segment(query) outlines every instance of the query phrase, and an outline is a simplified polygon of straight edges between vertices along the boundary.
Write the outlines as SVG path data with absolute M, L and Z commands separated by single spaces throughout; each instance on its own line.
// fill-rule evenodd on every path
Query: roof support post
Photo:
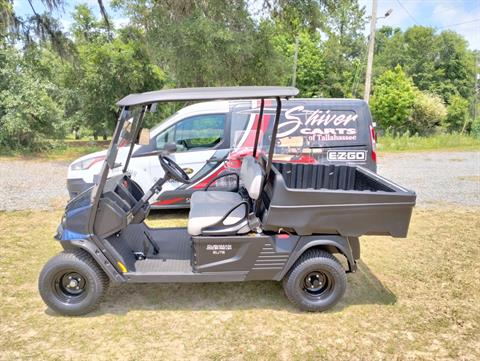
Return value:
M 271 169 L 273 156 L 274 151 L 276 143 L 276 139 L 278 128 L 281 110 L 281 105 L 282 105 L 280 97 L 276 97 L 276 111 L 275 118 L 273 126 L 271 139 L 270 141 L 270 145 L 267 164 L 266 167 L 266 177 L 268 178 Z
M 261 101 L 260 108 L 259 117 L 256 134 L 255 135 L 255 139 L 253 151 L 253 157 L 256 158 L 257 148 L 258 147 L 259 135 L 260 134 L 263 117 L 264 109 L 264 98 L 262 98 Z
M 127 170 L 135 144 L 137 140 L 139 132 L 142 126 L 146 111 L 148 106 L 144 105 L 146 106 L 143 106 L 136 126 L 132 131 L 132 137 L 130 146 L 128 154 L 125 163 L 124 167 L 122 172 L 125 173 Z

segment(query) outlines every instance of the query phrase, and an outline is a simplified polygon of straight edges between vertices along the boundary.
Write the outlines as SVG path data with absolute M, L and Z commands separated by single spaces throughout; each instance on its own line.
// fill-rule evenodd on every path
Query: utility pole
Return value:
M 297 64 L 298 60 L 299 42 L 299 35 L 297 34 L 295 38 L 294 58 L 293 61 L 293 68 L 292 83 L 292 87 L 295 87 L 296 85 L 296 80 Z
M 371 87 L 372 69 L 373 65 L 374 47 L 375 35 L 377 16 L 377 0 L 372 0 L 372 10 L 370 22 L 370 32 L 368 48 L 368 54 L 366 74 L 364 93 L 364 99 L 368 104 L 370 97 Z

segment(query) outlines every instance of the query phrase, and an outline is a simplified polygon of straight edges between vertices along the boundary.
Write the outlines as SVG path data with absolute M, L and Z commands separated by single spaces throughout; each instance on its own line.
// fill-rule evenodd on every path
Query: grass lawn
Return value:
M 425 137 L 417 136 L 402 136 L 398 137 L 386 136 L 378 136 L 378 150 L 380 153 L 385 152 L 420 151 L 447 150 L 480 150 L 480 138 L 475 138 L 471 136 L 456 134 L 442 134 Z
M 48 161 L 54 160 L 57 161 L 72 161 L 84 155 L 103 150 L 108 148 L 108 141 L 102 141 L 97 142 L 91 141 L 72 141 L 68 140 L 63 143 L 59 144 L 51 149 L 40 153 L 28 152 L 24 152 L 2 151 L 0 148 L 0 160 L 17 159 Z
M 280 284 L 275 282 L 214 284 L 131 285 L 112 288 L 98 310 L 84 317 L 70 318 L 60 316 L 47 309 L 37 293 L 37 278 L 43 264 L 61 248 L 52 238 L 62 212 L 0 212 L 0 360 L 34 359 L 127 360 L 355 360 L 431 360 L 435 359 L 480 360 L 480 278 L 477 273 L 480 254 L 478 235 L 480 227 L 479 210 L 458 208 L 434 209 L 416 208 L 408 239 L 393 239 L 389 237 L 364 237 L 362 243 L 362 259 L 357 273 L 348 275 L 349 287 L 343 301 L 328 313 L 307 313 L 298 311 L 285 298 Z M 148 223 L 156 225 L 185 225 L 186 212 L 156 213 Z
M 412 136 L 402 136 L 398 137 L 384 136 L 379 136 L 377 147 L 379 153 L 418 151 L 480 151 L 480 139 L 465 135 L 455 134 L 444 134 L 426 137 Z M 84 155 L 102 150 L 108 148 L 108 141 L 100 141 L 96 142 L 87 140 L 75 140 L 67 139 L 61 145 L 42 153 L 36 153 L 8 152 L 0 150 L 0 160 L 13 159 L 23 159 L 44 160 L 71 161 Z

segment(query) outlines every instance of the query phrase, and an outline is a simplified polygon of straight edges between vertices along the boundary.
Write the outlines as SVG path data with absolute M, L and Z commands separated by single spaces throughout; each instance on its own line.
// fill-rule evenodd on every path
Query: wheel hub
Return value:
M 83 276 L 76 272 L 72 272 L 62 275 L 58 282 L 58 288 L 65 296 L 70 297 L 79 296 L 85 289 L 86 282 Z
M 323 292 L 328 286 L 328 278 L 323 272 L 315 271 L 306 275 L 304 279 L 304 290 L 311 294 L 318 294 Z

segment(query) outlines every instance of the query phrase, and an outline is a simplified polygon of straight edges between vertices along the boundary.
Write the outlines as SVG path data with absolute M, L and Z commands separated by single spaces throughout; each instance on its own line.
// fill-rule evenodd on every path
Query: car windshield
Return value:
M 120 135 L 117 145 L 120 147 L 130 146 L 133 140 L 135 129 L 137 128 L 141 113 L 142 107 L 138 106 L 124 111 L 122 115 L 125 120 Z

